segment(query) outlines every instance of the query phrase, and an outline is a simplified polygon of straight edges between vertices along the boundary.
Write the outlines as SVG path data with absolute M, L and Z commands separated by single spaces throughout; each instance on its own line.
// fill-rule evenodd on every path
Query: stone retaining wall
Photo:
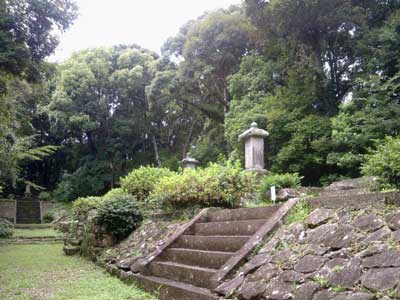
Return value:
M 91 211 L 91 212 L 80 214 L 73 220 L 59 225 L 60 229 L 65 232 L 64 239 L 64 254 L 71 255 L 78 253 L 95 261 L 103 249 L 114 245 L 114 239 L 111 234 L 107 233 L 105 229 L 100 225 L 98 224 L 95 211 Z
M 8 220 L 13 223 L 17 222 L 16 221 L 16 201 L 14 200 L 0 199 L 0 218 L 4 218 Z
M 40 206 L 41 218 L 47 213 L 51 211 L 55 208 L 55 204 L 51 202 L 45 201 L 40 201 Z
M 390 207 L 368 208 L 352 210 L 348 209 L 333 209 L 319 208 L 313 211 L 304 221 L 282 227 L 261 249 L 251 260 L 240 269 L 232 279 L 217 288 L 218 292 L 227 297 L 235 295 L 240 299 L 272 299 L 279 300 L 290 299 L 313 300 L 381 300 L 400 299 L 400 209 L 394 209 Z
M 125 240 L 117 244 L 111 235 L 102 226 L 97 223 L 96 214 L 95 210 L 88 213 L 79 215 L 71 221 L 59 223 L 58 228 L 64 232 L 64 252 L 68 255 L 73 255 L 78 253 L 95 261 L 101 261 L 114 264 L 123 269 L 124 267 L 133 263 L 137 260 L 145 257 L 154 251 L 158 245 L 158 243 L 174 233 L 185 221 L 179 222 L 170 220 L 174 215 L 166 214 L 154 214 L 147 216 L 142 225 Z
M 351 195 L 344 195 L 327 197 L 323 197 L 311 198 L 306 201 L 314 208 L 321 207 L 337 209 L 349 207 L 347 208 L 383 207 L 389 205 L 400 206 L 400 192 L 389 192 L 383 193 L 377 192 L 375 193 L 370 193 Z

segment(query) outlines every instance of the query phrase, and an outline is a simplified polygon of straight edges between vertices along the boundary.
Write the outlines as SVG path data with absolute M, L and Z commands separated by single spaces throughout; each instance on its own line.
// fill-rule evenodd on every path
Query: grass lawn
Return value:
M 16 228 L 18 229 L 14 229 L 14 233 L 13 237 L 61 237 L 63 234 L 57 231 L 52 228 L 38 229 L 20 229 Z
M 155 298 L 132 286 L 126 285 L 116 278 L 110 276 L 94 265 L 90 262 L 78 257 L 69 257 L 62 255 L 62 244 L 42 244 L 38 245 L 8 245 L 0 246 L 0 299 L 9 300 L 138 300 L 155 299 Z

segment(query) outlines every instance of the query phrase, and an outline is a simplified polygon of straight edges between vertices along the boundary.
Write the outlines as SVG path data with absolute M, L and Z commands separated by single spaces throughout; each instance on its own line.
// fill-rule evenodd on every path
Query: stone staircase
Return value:
M 205 210 L 196 217 L 145 260 L 140 266 L 136 265 L 131 266 L 132 272 L 124 274 L 148 291 L 159 291 L 159 300 L 210 300 L 219 299 L 213 291 L 237 265 L 243 262 L 259 242 L 276 227 L 296 201 L 289 201 L 283 205 L 255 208 L 247 208 L 228 210 Z
M 16 220 L 17 224 L 37 224 L 41 223 L 41 221 L 40 202 L 36 200 L 18 200 L 17 203 L 17 216 Z

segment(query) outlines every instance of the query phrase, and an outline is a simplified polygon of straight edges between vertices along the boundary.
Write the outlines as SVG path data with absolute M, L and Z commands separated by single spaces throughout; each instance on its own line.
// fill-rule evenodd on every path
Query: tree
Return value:
M 8 0 L 0 2 L 0 70 L 15 75 L 23 75 L 30 79 L 38 79 L 38 67 L 44 58 L 53 53 L 58 44 L 57 32 L 63 32 L 67 30 L 77 16 L 77 7 L 74 1 L 70 0 Z
M 227 81 L 228 77 L 238 71 L 241 58 L 249 51 L 251 26 L 244 17 L 239 8 L 233 7 L 228 10 L 219 10 L 205 14 L 195 21 L 191 21 L 184 25 L 177 36 L 168 40 L 163 48 L 163 53 L 169 56 L 174 55 L 180 59 L 179 70 L 179 80 L 184 86 L 188 96 L 185 100 L 209 117 L 222 123 L 225 114 L 229 109 L 230 98 Z
M 352 97 L 341 105 L 339 114 L 333 119 L 333 140 L 335 144 L 335 149 L 330 156 L 329 162 L 342 168 L 344 173 L 354 176 L 358 176 L 360 166 L 369 148 L 375 146 L 373 140 L 382 139 L 386 136 L 397 136 L 400 132 L 400 100 L 399 95 L 400 91 L 399 46 L 399 37 L 400 14 L 397 10 L 383 26 L 372 31 L 360 43 L 360 47 L 364 52 L 363 56 L 365 61 L 364 70 L 359 76 L 353 89 Z
M 51 101 L 47 107 L 47 111 L 51 119 L 52 128 L 58 135 L 63 136 L 63 144 L 80 146 L 77 154 L 77 165 L 81 161 L 89 160 L 106 161 L 109 168 L 108 184 L 112 186 L 114 182 L 115 160 L 120 161 L 122 157 L 128 160 L 133 159 L 133 153 L 144 146 L 149 125 L 146 118 L 148 104 L 145 95 L 145 88 L 151 79 L 150 68 L 157 58 L 155 54 L 136 46 L 128 47 L 101 48 L 81 51 L 75 54 L 60 67 L 56 88 Z
M 34 176 L 29 169 L 34 163 L 53 152 L 56 148 L 49 145 L 39 138 L 35 127 L 46 120 L 38 111 L 38 105 L 47 90 L 41 82 L 44 77 L 48 67 L 43 64 L 43 59 L 52 53 L 58 44 L 57 32 L 62 32 L 68 29 L 77 15 L 77 8 L 74 1 L 68 0 L 9 0 L 0 2 L 0 161 L 0 186 L 6 186 L 5 191 L 11 191 L 15 188 L 18 181 L 31 181 Z M 43 121 L 32 124 L 40 119 Z

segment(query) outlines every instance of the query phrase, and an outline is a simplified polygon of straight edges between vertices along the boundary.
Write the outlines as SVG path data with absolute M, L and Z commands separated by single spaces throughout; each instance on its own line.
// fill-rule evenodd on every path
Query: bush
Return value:
M 11 225 L 8 221 L 1 219 L 0 220 L 0 239 L 11 238 L 13 235 L 13 228 L 12 223 Z
M 113 198 L 114 197 L 118 195 L 128 195 L 127 192 L 126 192 L 121 188 L 117 188 L 113 189 L 106 193 L 103 197 L 105 199 Z
M 400 187 L 400 137 L 395 138 L 391 137 L 387 137 L 382 141 L 378 141 L 379 144 L 376 149 L 366 156 L 366 161 L 362 165 L 361 170 L 364 175 L 371 176 L 375 176 L 379 177 L 379 181 L 382 188 L 391 187 Z
M 50 201 L 51 199 L 51 193 L 47 192 L 40 192 L 38 198 L 42 201 Z
M 53 213 L 49 212 L 45 213 L 42 217 L 42 223 L 50 223 L 54 221 L 55 219 L 55 217 Z
M 260 191 L 261 195 L 265 195 L 269 193 L 271 186 L 275 186 L 277 190 L 284 188 L 299 188 L 300 186 L 301 181 L 302 177 L 300 177 L 298 173 L 286 173 L 282 174 L 269 174 L 263 177 L 260 184 Z
M 239 162 L 227 162 L 223 164 L 213 163 L 203 169 L 186 169 L 180 174 L 171 175 L 167 177 L 163 177 L 150 196 L 151 201 L 159 201 L 160 204 L 165 206 L 182 207 L 198 206 L 203 207 L 217 206 L 218 207 L 235 207 L 239 206 L 243 197 L 251 191 L 255 180 L 254 174 L 243 172 Z
M 126 195 L 116 195 L 103 201 L 98 209 L 97 215 L 99 224 L 103 225 L 108 232 L 113 234 L 114 237 L 120 240 L 126 237 L 133 231 L 140 226 L 141 221 L 143 220 L 143 216 L 135 204 L 136 200 L 135 197 Z
M 105 201 L 103 197 L 82 197 L 80 198 L 79 198 L 73 202 L 73 212 L 76 214 L 86 213 L 90 211 L 91 210 L 99 208 L 100 204 Z
M 167 177 L 174 176 L 176 173 L 169 170 L 165 168 L 156 168 L 147 166 L 145 167 L 141 167 L 132 171 L 125 177 L 121 179 L 121 185 L 122 189 L 131 195 L 136 197 L 138 201 L 142 201 L 152 192 L 154 188 L 159 182 L 162 178 Z

